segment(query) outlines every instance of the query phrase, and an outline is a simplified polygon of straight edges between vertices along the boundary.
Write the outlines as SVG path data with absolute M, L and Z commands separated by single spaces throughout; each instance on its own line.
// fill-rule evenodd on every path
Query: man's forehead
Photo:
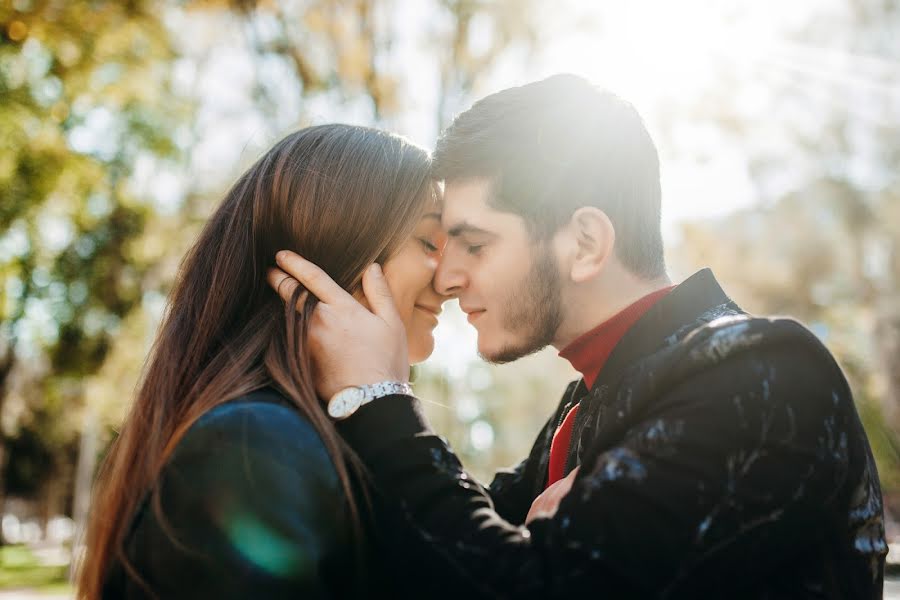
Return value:
M 448 229 L 466 223 L 476 225 L 481 221 L 497 212 L 488 205 L 488 201 L 491 190 L 490 182 L 486 179 L 471 179 L 457 182 L 452 182 L 445 184 L 442 217 L 442 225 Z
M 476 235 L 481 234 L 504 237 L 511 235 L 516 236 L 525 231 L 525 222 L 522 216 L 510 212 L 498 210 L 490 205 L 491 185 L 488 179 L 449 183 L 445 186 L 444 201 L 442 216 L 442 227 L 453 237 L 466 234 Z

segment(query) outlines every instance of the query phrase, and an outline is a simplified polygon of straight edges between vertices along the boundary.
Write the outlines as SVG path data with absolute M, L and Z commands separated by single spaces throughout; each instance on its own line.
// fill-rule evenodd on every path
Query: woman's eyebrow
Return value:
M 440 221 L 442 217 L 442 213 L 437 213 L 431 212 L 433 213 L 428 213 L 422 216 L 422 219 L 431 218 Z

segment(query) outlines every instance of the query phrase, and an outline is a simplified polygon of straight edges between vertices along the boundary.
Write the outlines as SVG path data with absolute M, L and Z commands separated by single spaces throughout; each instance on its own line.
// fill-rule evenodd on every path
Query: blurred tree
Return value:
M 0 284 L 0 422 L 4 444 L 0 445 L 0 468 L 22 492 L 31 486 L 33 492 L 55 477 L 71 477 L 72 449 L 81 426 L 82 378 L 100 369 L 116 337 L 121 319 L 140 302 L 142 277 L 147 265 L 134 258 L 129 245 L 141 232 L 152 206 L 126 184 L 141 156 L 175 160 L 178 153 L 171 136 L 186 111 L 168 92 L 169 65 L 175 55 L 155 2 L 17 0 L 0 5 Z M 23 483 L 24 465 L 40 463 L 42 469 L 30 471 L 34 481 Z
M 422 92 L 415 88 L 424 78 L 408 78 L 409 71 L 427 69 L 436 73 L 435 130 L 440 131 L 452 115 L 470 101 L 472 93 L 498 63 L 510 53 L 521 52 L 523 61 L 540 45 L 537 0 L 432 0 L 428 2 L 413 2 L 409 0 L 307 0 L 299 2 L 273 2 L 258 0 L 195 0 L 188 5 L 195 10 L 231 10 L 243 16 L 250 45 L 259 57 L 280 57 L 291 65 L 296 84 L 305 98 L 323 96 L 347 103 L 361 102 L 369 107 L 369 123 L 390 127 L 393 117 L 421 101 Z M 282 82 L 264 79 L 262 70 L 255 89 L 260 107 L 274 114 Z
M 528 60 L 543 42 L 538 21 L 538 3 L 534 0 L 520 0 L 493 2 L 486 2 L 475 0 L 440 0 L 443 10 L 449 17 L 449 26 L 436 36 L 440 44 L 450 49 L 449 54 L 442 48 L 438 56 L 447 57 L 440 61 L 440 88 L 436 112 L 438 130 L 442 130 L 456 113 L 466 108 L 473 90 L 478 89 L 480 83 L 489 77 L 494 66 L 510 49 L 522 51 L 523 62 Z

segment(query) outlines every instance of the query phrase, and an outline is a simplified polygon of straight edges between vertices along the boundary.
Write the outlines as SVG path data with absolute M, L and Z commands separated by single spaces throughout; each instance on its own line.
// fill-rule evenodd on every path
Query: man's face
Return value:
M 446 185 L 442 221 L 449 238 L 435 276 L 435 287 L 441 294 L 458 296 L 461 307 L 478 333 L 478 352 L 487 360 L 493 362 L 508 362 L 539 350 L 552 342 L 561 322 L 561 276 L 550 241 L 535 242 L 530 236 L 523 219 L 517 215 L 492 209 L 487 203 L 491 187 L 487 180 L 477 179 Z

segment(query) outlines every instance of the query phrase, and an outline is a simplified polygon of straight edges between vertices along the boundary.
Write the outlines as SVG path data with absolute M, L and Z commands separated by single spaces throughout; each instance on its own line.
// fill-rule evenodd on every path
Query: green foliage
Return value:
M 68 582 L 68 567 L 64 565 L 43 565 L 26 546 L 12 546 L 0 547 L 0 590 L 26 588 L 36 592 L 55 593 L 61 594 L 71 592 L 71 588 Z
M 129 247 L 141 235 L 152 210 L 146 199 L 131 192 L 127 183 L 140 157 L 177 161 L 180 153 L 171 136 L 186 115 L 184 104 L 169 91 L 170 65 L 176 56 L 154 2 L 78 1 L 56 2 L 20 0 L 0 7 L 0 171 L 0 357 L 0 408 L 6 436 L 23 436 L 8 448 L 7 462 L 15 465 L 11 477 L 21 476 L 22 465 L 45 463 L 71 469 L 71 448 L 80 428 L 81 378 L 99 370 L 114 342 L 121 320 L 139 305 L 144 292 L 142 280 L 149 265 L 131 259 Z M 2 410 L 12 397 L 17 410 Z

